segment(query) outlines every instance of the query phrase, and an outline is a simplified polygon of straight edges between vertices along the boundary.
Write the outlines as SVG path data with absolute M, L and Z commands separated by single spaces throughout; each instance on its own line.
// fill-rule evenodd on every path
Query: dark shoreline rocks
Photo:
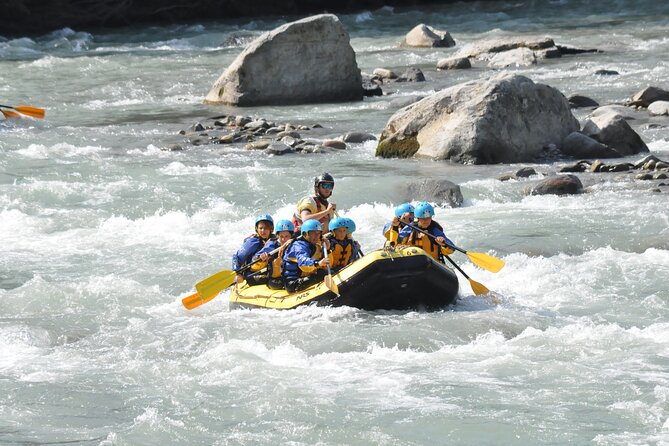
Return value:
M 349 149 L 349 144 L 355 144 L 378 139 L 373 135 L 361 132 L 350 132 L 336 138 L 326 136 L 326 132 L 320 124 L 314 124 L 310 126 L 290 123 L 278 124 L 263 118 L 238 115 L 219 115 L 196 123 L 186 130 L 182 130 L 177 133 L 184 138 L 178 142 L 166 142 L 162 149 L 166 151 L 176 151 L 183 150 L 188 147 L 219 145 L 223 147 L 232 146 L 252 151 L 261 151 L 268 155 L 283 155 L 293 153 L 326 153 Z M 304 133 L 319 133 L 317 138 L 304 138 Z
M 67 27 L 87 31 L 99 29 L 143 25 L 163 25 L 208 22 L 214 20 L 227 20 L 243 18 L 272 17 L 285 17 L 289 21 L 313 14 L 326 12 L 335 13 L 351 13 L 377 9 L 387 6 L 414 7 L 421 5 L 442 3 L 457 3 L 457 0 L 362 0 L 334 2 L 327 0 L 256 0 L 251 2 L 242 0 L 194 0 L 190 2 L 184 2 L 180 0 L 144 0 L 137 2 L 125 1 L 111 2 L 103 0 L 83 2 L 75 0 L 5 0 L 0 15 L 0 35 L 7 37 L 36 36 Z

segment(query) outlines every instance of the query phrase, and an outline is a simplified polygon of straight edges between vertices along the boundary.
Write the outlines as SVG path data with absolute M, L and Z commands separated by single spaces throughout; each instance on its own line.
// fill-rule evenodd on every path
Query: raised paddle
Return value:
M 238 271 L 224 270 L 202 280 L 195 285 L 196 293 L 183 299 L 182 302 L 186 308 L 190 310 L 207 302 L 212 299 L 222 291 L 232 285 L 235 281 L 236 275 L 245 271 L 263 259 L 258 259 L 245 266 Z M 270 256 L 277 253 L 282 248 L 279 247 L 269 253 Z
M 333 280 L 330 269 L 329 260 L 326 264 L 327 266 L 327 271 L 328 273 L 324 280 L 324 282 L 327 288 L 334 293 L 339 297 L 340 296 L 337 284 Z M 323 243 L 323 252 L 326 260 L 328 256 L 327 248 L 325 243 Z
M 502 260 L 484 253 L 470 252 L 456 246 L 446 243 L 446 247 L 466 254 L 471 261 L 478 266 L 494 273 L 499 272 L 505 264 Z M 417 226 L 400 222 L 400 223 L 426 235 L 433 239 L 437 238 L 428 232 L 417 227 Z M 451 253 L 443 252 L 443 247 L 442 252 L 446 255 Z
M 468 280 L 470 284 L 472 289 L 476 295 L 486 294 L 490 293 L 490 290 L 482 284 L 473 280 L 447 255 L 443 256 Z
M 29 116 L 34 118 L 43 119 L 45 116 L 45 110 L 40 108 L 28 106 L 20 106 L 14 107 L 0 104 L 0 110 L 6 118 L 17 118 L 23 115 Z M 8 109 L 14 111 L 7 111 L 1 109 Z

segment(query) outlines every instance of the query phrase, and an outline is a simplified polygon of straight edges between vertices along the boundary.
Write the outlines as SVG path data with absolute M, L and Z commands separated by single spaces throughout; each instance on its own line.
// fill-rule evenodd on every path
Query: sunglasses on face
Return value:
M 330 190 L 334 188 L 334 183 L 321 183 L 320 185 L 323 189 Z

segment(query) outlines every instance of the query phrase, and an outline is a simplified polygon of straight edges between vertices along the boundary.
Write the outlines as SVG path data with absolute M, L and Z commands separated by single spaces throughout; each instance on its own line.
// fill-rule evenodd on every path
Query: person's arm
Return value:
M 262 242 L 256 237 L 250 237 L 244 241 L 241 248 L 233 255 L 232 267 L 233 271 L 239 272 L 251 258 L 259 249 Z M 238 273 L 236 279 L 238 283 L 243 280 L 243 276 Z
M 303 222 L 310 219 L 314 219 L 319 220 L 327 216 L 331 218 L 332 214 L 336 209 L 336 205 L 333 203 L 329 203 L 327 208 L 320 212 L 313 212 L 308 209 L 301 210 L 300 214 L 300 218 L 301 218 Z
M 435 237 L 435 241 L 442 246 L 446 246 L 446 244 L 452 246 L 454 245 L 452 241 L 446 237 L 445 233 L 437 227 L 433 228 L 431 233 Z

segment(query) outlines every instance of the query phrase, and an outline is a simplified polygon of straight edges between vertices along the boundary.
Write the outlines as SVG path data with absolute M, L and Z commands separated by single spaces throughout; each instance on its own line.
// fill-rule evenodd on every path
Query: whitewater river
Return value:
M 669 444 L 669 191 L 654 192 L 658 182 L 641 182 L 626 174 L 579 174 L 588 192 L 579 196 L 525 196 L 523 189 L 538 178 L 501 183 L 494 178 L 529 165 L 544 175 L 565 164 L 466 166 L 421 160 L 377 160 L 373 141 L 329 154 L 272 157 L 237 146 L 190 146 L 176 152 L 161 150 L 195 122 L 224 112 L 256 116 L 279 122 L 323 126 L 321 137 L 336 137 L 353 130 L 379 134 L 394 110 L 391 99 L 429 93 L 451 85 L 497 73 L 482 66 L 460 72 L 436 72 L 436 63 L 470 41 L 504 35 L 550 35 L 558 44 L 601 49 L 603 53 L 565 57 L 511 70 L 557 88 L 566 95 L 585 94 L 604 104 L 619 103 L 650 84 L 669 90 L 669 6 L 663 1 L 529 1 L 462 4 L 416 12 L 387 9 L 342 16 L 363 73 L 382 66 L 400 72 L 413 65 L 423 70 L 429 82 L 384 86 L 387 96 L 354 103 L 236 109 L 201 105 L 208 88 L 251 38 L 284 22 L 274 20 L 86 32 L 68 29 L 33 39 L 0 39 L 0 104 L 44 106 L 47 119 L 0 122 L 0 445 L 55 444 L 112 445 L 216 444 L 221 445 L 330 445 Z M 309 192 L 313 177 L 325 170 L 337 178 L 333 202 L 358 224 L 355 235 L 367 252 L 383 244 L 379 229 L 390 217 L 404 184 L 422 178 L 448 179 L 460 185 L 466 202 L 461 208 L 438 207 L 436 217 L 459 246 L 503 258 L 507 266 L 496 275 L 476 267 L 458 253 L 454 258 L 470 276 L 501 296 L 499 306 L 474 293 L 462 279 L 458 304 L 437 312 L 369 312 L 348 308 L 301 308 L 293 311 L 229 310 L 227 292 L 191 313 L 179 303 L 199 280 L 230 266 L 231 255 L 252 230 L 255 215 L 266 211 L 278 218 L 289 217 L 298 198 Z M 451 49 L 409 50 L 397 46 L 406 31 L 421 22 L 449 30 L 459 46 Z M 669 160 L 669 119 L 631 121 L 654 155 Z M 599 69 L 619 71 L 617 76 L 593 75 Z M 583 121 L 589 111 L 577 109 L 576 116 Z

